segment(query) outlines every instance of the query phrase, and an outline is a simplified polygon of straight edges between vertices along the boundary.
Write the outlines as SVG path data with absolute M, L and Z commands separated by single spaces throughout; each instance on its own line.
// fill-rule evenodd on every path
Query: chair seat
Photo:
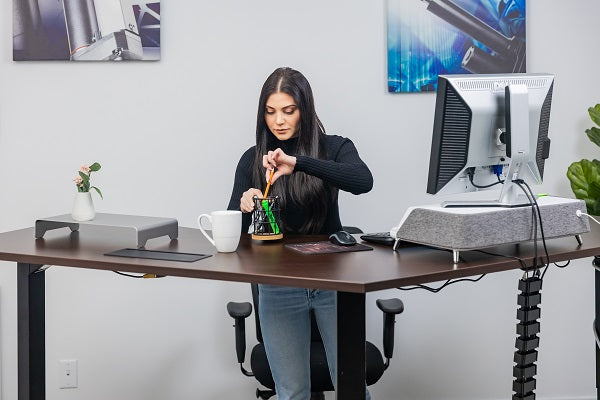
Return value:
M 324 347 L 322 342 L 311 342 L 311 391 L 315 392 L 330 391 L 334 390 L 328 369 Z M 263 343 L 258 343 L 252 350 L 250 359 L 251 367 L 256 379 L 265 387 L 274 390 L 275 386 L 266 356 L 265 348 Z M 382 355 L 375 345 L 367 341 L 365 346 L 366 354 L 366 384 L 369 385 L 376 383 L 383 374 L 385 367 Z

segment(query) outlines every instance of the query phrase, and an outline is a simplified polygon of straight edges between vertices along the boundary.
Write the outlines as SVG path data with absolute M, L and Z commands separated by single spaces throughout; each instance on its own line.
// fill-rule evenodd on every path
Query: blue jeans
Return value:
M 309 400 L 311 395 L 310 384 L 310 348 L 311 332 L 310 309 L 314 310 L 315 317 L 324 345 L 331 379 L 335 387 L 336 377 L 337 340 L 336 291 L 275 286 L 260 284 L 259 289 L 259 311 L 262 334 L 267 356 L 275 383 L 278 400 Z M 368 390 L 365 399 L 371 399 Z

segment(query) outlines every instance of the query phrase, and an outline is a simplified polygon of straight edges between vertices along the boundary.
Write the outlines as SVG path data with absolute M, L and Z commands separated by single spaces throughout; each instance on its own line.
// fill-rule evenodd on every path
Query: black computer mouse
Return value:
M 343 230 L 334 233 L 329 236 L 330 241 L 334 244 L 344 246 L 351 246 L 356 244 L 357 243 L 355 238 L 349 233 Z

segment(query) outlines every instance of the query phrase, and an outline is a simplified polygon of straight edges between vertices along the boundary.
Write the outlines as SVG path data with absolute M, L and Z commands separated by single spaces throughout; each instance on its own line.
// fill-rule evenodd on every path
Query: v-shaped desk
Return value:
M 389 247 L 374 245 L 374 251 L 368 251 L 313 255 L 303 255 L 284 246 L 283 244 L 327 240 L 324 236 L 289 236 L 277 243 L 255 243 L 245 234 L 236 253 L 215 253 L 214 249 L 197 229 L 179 228 L 178 239 L 172 241 L 165 237 L 151 240 L 146 249 L 195 253 L 208 253 L 214 256 L 190 263 L 104 256 L 104 254 L 128 246 L 126 238 L 122 232 L 83 226 L 78 232 L 55 230 L 46 233 L 43 238 L 34 239 L 34 227 L 0 234 L 0 260 L 17 262 L 18 318 L 18 400 L 45 400 L 45 293 L 44 266 L 49 265 L 208 279 L 336 290 L 338 315 L 338 369 L 336 398 L 340 400 L 364 400 L 365 364 L 364 345 L 365 337 L 365 293 L 379 290 L 521 268 L 518 260 L 472 252 L 461 253 L 463 261 L 454 266 L 451 253 L 423 247 L 403 248 L 394 253 Z M 579 245 L 573 237 L 548 240 L 548 251 L 552 262 L 600 255 L 600 229 L 593 225 L 591 232 L 583 235 L 583 245 Z M 532 243 L 499 247 L 487 250 L 511 256 L 517 256 L 531 264 L 534 253 Z M 596 278 L 596 297 L 600 280 Z

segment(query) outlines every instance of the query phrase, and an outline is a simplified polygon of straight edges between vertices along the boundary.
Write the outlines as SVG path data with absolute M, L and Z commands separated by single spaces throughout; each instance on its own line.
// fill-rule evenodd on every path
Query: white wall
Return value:
M 194 226 L 197 214 L 227 206 L 235 165 L 243 150 L 252 145 L 258 94 L 263 81 L 276 66 L 290 65 L 304 72 L 313 85 L 319 114 L 329 132 L 351 137 L 375 176 L 375 187 L 368 195 L 341 195 L 342 220 L 370 231 L 383 231 L 395 223 L 407 206 L 434 201 L 424 194 L 435 96 L 431 94 L 394 95 L 386 93 L 385 1 L 221 1 L 162 2 L 162 59 L 159 63 L 78 64 L 58 62 L 12 63 L 11 1 L 0 4 L 0 216 L 0 232 L 32 225 L 35 218 L 69 212 L 75 192 L 71 180 L 81 163 L 99 161 L 103 170 L 92 178 L 105 194 L 105 201 L 96 200 L 97 211 L 176 217 L 182 226 Z M 105 272 L 54 267 L 47 271 L 47 398 L 99 400 L 220 399 L 254 398 L 255 382 L 240 375 L 235 359 L 232 323 L 225 311 L 226 301 L 250 299 L 249 285 L 175 278 L 136 281 Z M 511 392 L 518 271 L 489 275 L 477 284 L 456 284 L 439 293 L 387 291 L 368 295 L 368 338 L 380 346 L 381 317 L 373 302 L 378 297 L 401 296 L 407 308 L 397 324 L 396 349 L 391 368 L 372 390 L 375 399 L 507 399 Z M 582 132 L 590 125 L 586 108 L 600 101 L 597 42 L 600 4 L 597 0 L 554 1 L 528 0 L 528 71 L 556 73 L 550 132 L 552 147 L 541 192 L 571 196 L 564 171 L 573 160 L 599 154 Z M 591 399 L 595 396 L 593 320 L 593 273 L 589 259 L 574 262 L 565 271 L 552 267 L 545 280 L 537 394 L 540 399 Z M 15 268 L 10 262 L 0 264 L 0 339 L 2 399 L 17 398 Z M 79 389 L 58 390 L 57 359 L 79 359 Z

